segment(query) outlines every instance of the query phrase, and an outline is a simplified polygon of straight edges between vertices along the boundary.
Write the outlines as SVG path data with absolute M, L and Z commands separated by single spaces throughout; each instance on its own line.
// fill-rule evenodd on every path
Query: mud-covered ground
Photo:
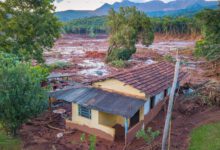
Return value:
M 54 72 L 75 74 L 74 78 L 78 81 L 85 81 L 85 80 L 111 74 L 117 72 L 119 69 L 110 66 L 104 62 L 105 57 L 108 47 L 108 40 L 106 35 L 100 35 L 95 38 L 90 38 L 86 36 L 78 35 L 65 35 L 57 41 L 53 49 L 45 54 L 46 64 L 52 64 L 58 62 L 67 62 L 71 65 L 67 68 L 54 70 Z M 187 63 L 182 65 L 182 69 L 189 73 L 189 80 L 193 85 L 200 84 L 213 78 L 213 70 L 211 65 L 207 65 L 205 61 L 195 59 L 192 54 L 195 40 L 188 40 L 188 37 L 182 37 L 176 38 L 156 35 L 155 41 L 151 46 L 147 47 L 137 43 L 137 51 L 129 61 L 128 69 L 145 64 L 145 65 L 164 60 L 164 56 L 168 54 L 174 57 L 176 56 L 176 52 L 177 48 L 182 61 Z M 23 125 L 20 131 L 20 135 L 23 142 L 23 149 L 28 150 L 88 150 L 89 144 L 88 137 L 90 135 L 86 135 L 87 140 L 82 142 L 80 139 L 82 132 L 75 130 L 65 130 L 64 120 L 58 115 L 52 114 L 51 120 L 49 111 L 45 113 Z M 220 109 L 217 107 L 212 107 L 202 104 L 200 99 L 196 98 L 187 98 L 183 96 L 180 96 L 175 103 L 172 120 L 171 141 L 171 150 L 183 150 L 187 149 L 189 142 L 189 134 L 192 129 L 200 125 L 215 121 L 220 121 Z M 152 144 L 148 145 L 142 140 L 135 139 L 127 148 L 129 150 L 159 150 L 161 145 L 162 135 L 162 133 Z M 122 150 L 124 146 L 122 142 L 111 142 L 98 138 L 97 139 L 96 146 L 97 150 Z M 147 127 L 151 127 L 155 130 L 159 130 L 161 134 L 164 126 L 165 112 L 161 111 L 158 115 Z
M 82 80 L 108 75 L 117 72 L 119 69 L 113 67 L 105 63 L 105 59 L 106 53 L 108 49 L 109 44 L 108 43 L 108 39 L 107 35 L 99 35 L 95 38 L 91 38 L 85 35 L 68 34 L 70 35 L 63 35 L 55 44 L 51 51 L 44 52 L 45 60 L 48 65 L 61 62 L 62 63 L 68 63 L 69 67 L 65 69 L 60 69 L 54 70 L 54 72 L 67 73 L 73 74 L 76 76 L 80 76 Z M 176 39 L 171 38 L 163 37 L 156 35 L 155 42 L 151 45 L 147 47 L 141 44 L 136 44 L 137 50 L 136 54 L 128 61 L 128 67 L 124 69 L 128 69 L 138 66 L 136 65 L 150 64 L 154 63 L 162 59 L 164 55 L 171 55 L 175 57 L 177 48 L 180 52 L 187 49 L 193 49 L 195 42 L 194 40 L 188 40 L 176 38 Z
M 65 130 L 65 126 L 64 121 L 59 115 L 52 114 L 52 119 L 50 120 L 50 112 L 46 112 L 39 117 L 30 121 L 22 126 L 20 133 L 21 138 L 23 142 L 23 149 L 26 150 L 84 150 L 88 150 L 89 144 L 89 135 L 86 134 L 86 141 L 81 141 L 80 138 L 83 133 L 77 130 Z M 204 105 L 200 100 L 196 98 L 192 99 L 180 96 L 175 102 L 175 106 L 173 112 L 172 119 L 171 142 L 170 150 L 186 150 L 189 144 L 189 135 L 193 128 L 212 122 L 220 121 L 220 111 L 219 107 L 213 106 Z M 146 126 L 146 128 L 151 127 L 155 130 L 159 130 L 161 135 L 149 145 L 144 140 L 140 139 L 136 139 L 125 149 L 130 150 L 160 150 L 161 148 L 162 135 L 165 118 L 166 113 L 162 110 L 152 122 Z M 96 147 L 97 150 L 122 150 L 124 146 L 122 141 L 113 142 L 107 141 L 103 139 L 97 138 Z M 58 136 L 61 134 L 60 138 Z

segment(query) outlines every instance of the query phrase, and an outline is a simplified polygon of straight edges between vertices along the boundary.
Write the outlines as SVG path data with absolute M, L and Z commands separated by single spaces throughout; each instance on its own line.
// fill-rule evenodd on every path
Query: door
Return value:
M 139 121 L 139 117 L 140 111 L 137 111 L 134 116 L 130 119 L 130 127 L 132 127 L 138 123 Z

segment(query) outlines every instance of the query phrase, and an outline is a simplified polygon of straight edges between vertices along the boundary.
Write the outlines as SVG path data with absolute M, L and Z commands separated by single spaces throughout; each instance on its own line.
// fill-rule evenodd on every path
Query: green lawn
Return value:
M 0 128 L 0 150 L 21 150 L 21 141 L 19 139 L 13 138 L 7 135 L 1 128 L 1 125 Z
M 189 150 L 220 150 L 220 122 L 216 123 L 215 123 L 204 125 L 193 130 L 191 134 L 191 139 L 190 143 Z

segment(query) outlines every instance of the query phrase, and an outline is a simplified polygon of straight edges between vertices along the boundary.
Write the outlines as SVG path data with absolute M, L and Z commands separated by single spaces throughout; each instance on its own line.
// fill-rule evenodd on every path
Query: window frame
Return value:
M 78 115 L 85 118 L 90 119 L 91 119 L 91 109 L 88 108 L 84 106 L 80 105 L 78 105 Z

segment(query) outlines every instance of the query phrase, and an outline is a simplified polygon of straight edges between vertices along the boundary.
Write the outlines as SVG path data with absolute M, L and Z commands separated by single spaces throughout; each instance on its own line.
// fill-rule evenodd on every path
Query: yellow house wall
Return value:
M 98 129 L 112 136 L 113 138 L 115 135 L 115 129 L 112 128 L 104 125 L 99 124 L 99 112 L 96 110 L 91 110 L 91 119 L 87 119 L 87 118 L 80 116 L 79 117 L 78 110 L 78 104 L 76 104 L 72 103 L 72 122 L 79 125 L 84 125 L 89 127 L 92 128 Z
M 113 127 L 114 125 L 119 124 L 123 126 L 124 126 L 124 118 L 122 116 L 114 115 L 103 112 L 99 112 L 99 124 L 101 124 Z
M 139 117 L 140 115 L 139 121 L 144 120 L 144 107 L 142 107 L 141 106 L 140 110 L 139 114 L 140 112 Z
M 93 83 L 93 86 L 97 88 L 100 88 L 104 90 L 115 92 L 117 93 L 126 95 L 135 97 L 140 98 L 145 100 L 146 99 L 145 97 L 145 93 L 144 93 L 137 89 L 120 81 L 115 79 L 109 79 L 107 80 Z

